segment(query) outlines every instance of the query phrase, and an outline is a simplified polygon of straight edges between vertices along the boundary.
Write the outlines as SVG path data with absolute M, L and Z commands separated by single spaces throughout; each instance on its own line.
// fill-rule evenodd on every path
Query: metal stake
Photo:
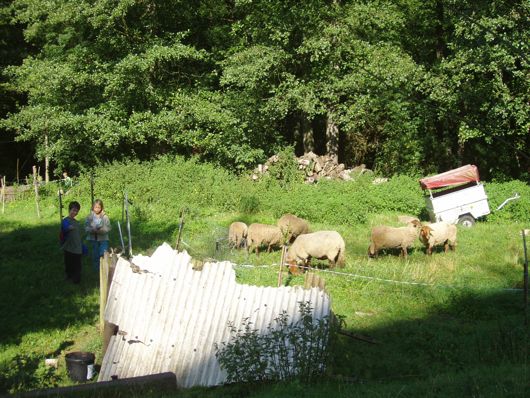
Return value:
M 125 247 L 123 237 L 121 226 L 120 222 L 119 221 L 117 222 L 119 234 L 121 243 L 122 251 L 122 253 L 125 253 Z
M 525 230 L 524 229 L 522 230 L 522 234 L 524 253 L 524 272 L 523 276 L 524 292 L 524 301 L 525 321 L 525 326 L 529 325 L 528 324 L 528 265 L 527 248 L 526 243 Z
M 132 257 L 132 246 L 131 231 L 130 220 L 129 207 L 129 203 L 127 191 L 125 191 L 125 209 L 127 226 L 128 240 L 128 253 L 129 257 Z

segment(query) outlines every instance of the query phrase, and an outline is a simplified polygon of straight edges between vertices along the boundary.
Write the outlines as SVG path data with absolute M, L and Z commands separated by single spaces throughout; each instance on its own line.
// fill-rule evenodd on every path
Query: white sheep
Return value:
M 248 228 L 246 224 L 242 222 L 237 221 L 232 223 L 229 227 L 229 232 L 228 236 L 229 244 L 230 245 L 236 248 L 245 247 L 246 245 L 246 240 L 247 236 Z
M 416 220 L 412 220 L 407 227 L 399 227 L 379 226 L 372 228 L 371 235 L 371 243 L 369 247 L 368 253 L 370 257 L 376 257 L 379 250 L 384 249 L 400 248 L 402 257 L 407 257 L 407 248 L 412 246 L 414 242 L 418 237 L 421 226 L 420 222 Z
M 313 233 L 303 234 L 298 236 L 289 248 L 286 257 L 286 261 L 290 269 L 294 274 L 298 264 L 299 265 L 307 266 L 312 258 L 325 259 L 329 260 L 329 265 L 332 269 L 336 264 L 340 267 L 344 267 L 345 261 L 345 242 L 339 233 L 335 231 L 318 231 Z
M 454 251 L 456 247 L 457 239 L 457 229 L 456 225 L 443 222 L 437 222 L 421 227 L 419 236 L 420 240 L 426 248 L 426 254 L 432 255 L 433 246 L 444 245 L 444 252 L 447 252 L 449 248 Z
M 253 223 L 248 227 L 247 238 L 247 251 L 252 252 L 255 248 L 256 254 L 259 254 L 259 247 L 263 245 L 263 246 L 267 246 L 267 252 L 270 252 L 273 246 L 281 246 L 284 242 L 283 235 L 279 227 L 274 225 L 263 224 L 257 223 Z
M 292 214 L 286 213 L 278 220 L 277 225 L 281 228 L 282 232 L 287 238 L 288 241 L 293 241 L 298 235 L 309 233 L 309 224 L 307 221 Z

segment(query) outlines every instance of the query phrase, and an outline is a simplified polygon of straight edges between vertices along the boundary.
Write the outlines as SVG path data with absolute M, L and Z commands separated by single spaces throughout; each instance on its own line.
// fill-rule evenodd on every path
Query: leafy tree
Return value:
M 13 23 L 13 9 L 11 6 L 12 1 L 8 0 L 2 0 L 0 3 L 0 119 L 6 116 L 8 113 L 16 111 L 17 105 L 25 102 L 25 96 L 18 93 L 9 83 L 7 77 L 4 73 L 5 69 L 11 65 L 19 65 L 30 50 L 26 45 L 23 38 L 23 25 Z M 15 142 L 15 134 L 11 131 L 6 131 L 0 127 L 0 152 L 3 154 L 0 157 L 0 175 L 7 176 L 7 182 L 13 181 L 17 173 L 15 166 L 17 159 L 23 158 L 20 166 L 22 166 L 22 176 L 32 167 L 27 161 L 32 152 L 31 145 L 25 145 Z
M 51 157 L 59 168 L 77 169 L 91 167 L 106 161 L 131 157 L 145 159 L 164 153 L 196 155 L 201 159 L 241 170 L 291 144 L 298 154 L 309 150 L 329 154 L 350 165 L 362 163 L 385 174 L 438 172 L 469 162 L 478 164 L 484 177 L 524 177 L 528 172 L 529 123 L 528 86 L 529 6 L 526 2 L 431 0 L 346 0 L 237 0 L 225 3 L 214 0 L 13 0 L 8 10 L 15 15 L 13 27 L 24 27 L 24 39 L 37 50 L 20 62 L 10 62 L 4 71 L 12 87 L 28 99 L 0 124 L 23 140 L 36 145 L 38 158 Z M 2 26 L 12 22 L 3 9 Z
M 443 15 L 451 24 L 451 32 L 447 36 L 447 53 L 438 64 L 432 66 L 424 85 L 428 98 L 426 105 L 438 109 L 432 116 L 436 125 L 441 126 L 433 138 L 448 143 L 446 151 L 441 151 L 447 167 L 467 162 L 477 163 L 486 176 L 500 177 L 529 175 L 530 155 L 528 151 L 530 140 L 529 130 L 530 126 L 528 63 L 528 54 L 530 39 L 528 2 L 467 2 L 439 1 L 443 6 Z M 432 142 L 433 148 L 438 146 L 438 142 Z
M 174 1 L 131 1 L 127 0 L 69 1 L 16 0 L 18 20 L 27 24 L 26 38 L 42 49 L 36 56 L 26 58 L 21 66 L 8 69 L 12 80 L 20 90 L 28 94 L 28 104 L 6 121 L 4 126 L 18 131 L 20 139 L 36 142 L 39 157 L 51 156 L 60 167 L 88 167 L 107 160 L 131 156 L 143 158 L 164 152 L 193 153 L 224 164 L 249 165 L 261 152 L 250 147 L 237 117 L 224 107 L 224 100 L 211 90 L 213 61 L 206 49 L 210 44 L 200 29 L 216 18 L 207 13 L 216 12 L 223 13 L 224 9 L 198 2 Z M 195 6 L 202 10 L 197 15 Z

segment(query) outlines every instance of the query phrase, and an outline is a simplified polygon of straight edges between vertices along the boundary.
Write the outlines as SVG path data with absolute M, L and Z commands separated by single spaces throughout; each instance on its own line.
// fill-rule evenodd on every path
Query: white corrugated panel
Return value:
M 105 315 L 105 320 L 119 326 L 119 333 L 112 337 L 103 361 L 98 381 L 107 381 L 116 375 L 119 379 L 171 371 L 176 374 L 179 387 L 210 386 L 222 384 L 226 379 L 226 374 L 221 369 L 215 355 L 215 345 L 229 340 L 230 334 L 228 327 L 229 321 L 238 327 L 245 318 L 250 319 L 254 327 L 263 333 L 279 314 L 286 310 L 292 323 L 299 319 L 298 302 L 310 302 L 315 320 L 330 315 L 330 298 L 325 292 L 317 288 L 306 290 L 300 287 L 262 287 L 237 284 L 231 262 L 205 263 L 201 271 L 194 270 L 191 263 L 191 257 L 185 252 L 176 253 L 168 244 L 162 244 L 151 257 L 136 256 L 131 263 L 121 257 L 118 261 L 109 294 Z

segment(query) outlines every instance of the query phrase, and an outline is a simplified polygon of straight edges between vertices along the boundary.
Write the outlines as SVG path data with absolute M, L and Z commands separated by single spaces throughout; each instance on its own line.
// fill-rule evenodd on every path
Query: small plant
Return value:
M 246 195 L 248 196 L 243 196 L 241 197 L 239 209 L 241 213 L 246 214 L 256 214 L 259 209 L 260 205 L 260 201 L 258 197 L 254 195 Z
M 269 170 L 269 174 L 271 178 L 277 181 L 281 188 L 285 189 L 290 187 L 295 184 L 303 182 L 304 176 L 302 172 L 298 168 L 298 164 L 295 156 L 293 147 L 287 147 L 278 153 L 278 161 L 272 165 Z
M 44 366 L 44 358 L 34 354 L 25 355 L 25 354 L 15 356 L 9 361 L 0 364 L 0 393 L 10 392 L 11 393 L 38 388 L 43 388 L 56 387 L 60 381 L 60 377 L 56 373 L 56 369 L 51 367 Z
M 230 341 L 222 343 L 222 347 L 216 346 L 216 356 L 222 368 L 228 372 L 227 382 L 259 382 L 267 380 L 283 380 L 297 378 L 303 381 L 310 381 L 316 376 L 324 372 L 328 359 L 328 345 L 331 325 L 329 316 L 318 320 L 313 319 L 311 306 L 309 302 L 299 302 L 300 319 L 296 322 L 289 322 L 289 315 L 283 311 L 267 328 L 267 334 L 260 334 L 258 330 L 252 327 L 252 323 L 248 318 L 244 319 L 240 328 L 230 323 L 229 327 L 232 337 Z

